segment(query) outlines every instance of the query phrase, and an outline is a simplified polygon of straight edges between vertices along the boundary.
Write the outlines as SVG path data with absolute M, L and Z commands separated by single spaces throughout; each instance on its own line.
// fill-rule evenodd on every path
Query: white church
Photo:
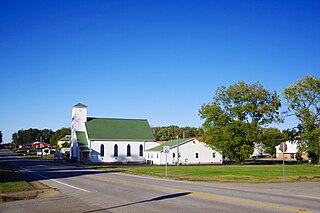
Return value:
M 108 118 L 103 118 L 87 117 L 87 106 L 79 103 L 72 107 L 72 121 L 70 150 L 70 157 L 78 161 L 89 162 L 122 163 L 145 163 L 144 151 L 158 145 L 156 142 L 149 124 L 146 119 L 130 119 Z

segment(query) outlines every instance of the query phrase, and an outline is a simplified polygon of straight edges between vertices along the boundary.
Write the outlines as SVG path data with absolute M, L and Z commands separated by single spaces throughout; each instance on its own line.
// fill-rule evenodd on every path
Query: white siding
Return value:
M 293 154 L 298 152 L 297 141 L 292 142 L 294 143 L 287 141 L 284 143 L 287 145 L 287 149 L 285 153 L 286 154 Z M 276 154 L 278 155 L 283 153 L 280 150 L 280 145 L 276 146 Z
M 87 108 L 79 107 L 73 107 L 72 110 L 72 134 L 75 134 L 75 131 L 86 131 L 85 124 L 85 123 L 87 120 Z
M 191 140 L 186 143 L 179 145 L 179 151 L 180 155 L 179 159 L 179 163 L 182 164 L 188 165 L 189 164 L 221 164 L 222 162 L 222 155 L 218 152 L 213 150 L 209 147 L 195 139 Z M 145 155 L 147 162 L 148 160 L 154 164 L 158 164 L 165 165 L 166 157 L 166 156 L 162 151 L 160 152 L 146 152 Z M 176 164 L 177 162 L 177 148 L 175 147 L 170 149 L 168 154 L 167 157 L 167 163 L 170 164 Z M 198 158 L 196 158 L 196 153 L 198 153 Z M 213 157 L 213 152 L 215 155 L 215 157 Z M 158 153 L 158 157 L 157 159 L 157 155 Z M 175 155 L 175 157 L 172 156 Z
M 125 141 L 91 141 L 89 145 L 91 144 L 90 160 L 93 162 L 105 162 L 109 163 L 120 162 L 138 162 L 145 163 L 144 152 L 143 150 L 142 156 L 140 156 L 140 146 L 141 144 L 144 151 L 144 142 L 134 141 L 127 142 Z M 104 155 L 103 158 L 100 154 L 100 147 L 102 143 L 104 146 Z M 117 143 L 118 147 L 118 156 L 114 156 L 114 147 Z M 131 149 L 131 156 L 127 156 L 127 146 L 130 145 Z
M 72 119 L 71 132 L 71 136 L 70 149 L 71 147 L 70 158 L 72 158 L 77 159 L 79 162 L 80 158 L 80 153 L 79 148 L 77 142 L 76 135 L 76 131 L 86 131 L 85 127 L 85 123 L 87 120 L 87 108 L 83 107 L 78 107 L 74 106 L 72 109 Z

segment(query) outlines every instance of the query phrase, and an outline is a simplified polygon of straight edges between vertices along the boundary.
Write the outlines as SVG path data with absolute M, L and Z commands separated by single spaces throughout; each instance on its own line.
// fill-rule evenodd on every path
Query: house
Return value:
M 42 142 L 33 142 L 32 144 L 32 148 L 35 149 L 47 148 L 48 146 L 50 149 L 51 145 L 50 144 Z
M 188 139 L 178 139 L 169 141 L 165 143 L 152 148 L 145 151 L 145 156 L 147 163 L 151 164 L 164 165 L 166 164 L 166 160 L 169 165 L 177 164 L 177 162 L 184 165 L 195 164 L 222 164 L 223 161 L 221 153 L 215 151 L 205 144 L 206 143 L 201 142 L 196 138 L 190 138 Z M 167 155 L 163 150 L 166 145 L 169 149 Z M 177 154 L 179 151 L 179 156 Z
M 70 157 L 78 161 L 91 162 L 120 163 L 145 163 L 144 150 L 148 149 L 157 145 L 148 122 L 146 119 L 131 119 L 109 118 L 103 118 L 87 117 L 87 106 L 79 103 L 72 108 L 71 148 Z
M 297 159 L 297 154 L 299 150 L 297 141 L 287 141 L 285 142 L 287 149 L 284 153 L 284 159 L 290 160 L 289 159 L 293 160 Z M 283 154 L 281 150 L 280 149 L 280 145 L 279 145 L 277 146 L 276 147 L 276 158 L 279 159 L 283 159 Z M 305 153 L 303 153 L 301 157 L 302 157 L 303 160 L 307 160 L 308 158 L 307 154 Z
M 69 148 L 70 146 L 71 135 L 65 135 L 64 137 L 60 139 L 57 143 L 58 147 L 60 147 L 61 148 L 66 146 L 67 143 Z

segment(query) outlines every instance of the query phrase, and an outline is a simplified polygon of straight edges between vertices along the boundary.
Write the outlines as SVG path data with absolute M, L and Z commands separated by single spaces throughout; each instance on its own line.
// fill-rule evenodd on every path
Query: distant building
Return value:
M 51 148 L 51 145 L 47 143 L 41 142 L 33 142 L 32 144 L 32 148 L 35 149 L 50 148 Z
M 256 158 L 262 158 L 267 156 L 271 156 L 269 155 L 271 154 L 265 153 L 265 149 L 264 149 L 262 144 L 260 143 L 254 143 L 254 151 L 250 157 L 251 158 L 255 159 Z
M 58 141 L 57 144 L 60 148 L 64 146 L 64 144 L 68 144 L 70 147 L 71 135 L 66 135 Z
M 282 152 L 280 149 L 280 145 L 276 146 L 276 158 L 279 159 L 283 159 L 283 155 L 284 155 L 284 160 L 285 159 L 289 160 L 289 159 L 293 160 L 297 159 L 297 154 L 299 150 L 298 149 L 297 141 L 286 141 L 285 143 L 287 147 L 287 149 L 284 153 L 284 154 Z M 308 157 L 306 153 L 303 153 L 301 157 L 302 157 L 303 160 L 308 160 Z
M 167 159 L 167 163 L 172 165 L 178 163 L 183 165 L 200 164 L 223 164 L 222 154 L 210 148 L 209 146 L 195 138 L 185 139 L 173 140 L 162 144 L 147 150 L 146 149 L 145 156 L 148 164 L 166 165 L 166 157 Z M 169 150 L 168 154 L 164 153 L 164 146 L 168 146 Z
M 109 118 L 103 118 L 87 117 L 87 106 L 79 103 L 72 108 L 71 148 L 70 157 L 79 161 L 81 161 L 115 163 L 145 163 L 144 150 L 152 147 L 158 145 L 155 140 L 148 122 L 146 119 L 131 119 Z
M 41 148 L 43 149 L 38 149 L 37 154 L 39 156 L 43 156 L 53 154 L 55 154 L 56 150 L 55 149 L 47 148 Z

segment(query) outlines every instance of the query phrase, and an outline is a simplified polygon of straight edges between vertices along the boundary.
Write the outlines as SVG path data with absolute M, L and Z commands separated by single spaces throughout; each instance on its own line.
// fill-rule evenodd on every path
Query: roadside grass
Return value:
M 48 155 L 41 156 L 35 155 L 29 155 L 21 156 L 22 158 L 35 159 L 54 159 L 54 154 L 50 154 Z
M 210 165 L 212 166 L 168 166 L 168 178 L 178 180 L 196 181 L 215 182 L 229 182 L 252 183 L 270 183 L 283 182 L 282 165 L 232 165 L 216 166 Z M 297 182 L 301 181 L 316 182 L 320 182 L 320 167 L 318 166 L 307 164 L 299 164 L 295 165 L 285 165 L 285 182 Z M 83 166 L 87 168 L 92 168 L 110 171 L 118 171 L 123 173 L 156 177 L 165 178 L 165 166 Z
M 34 190 L 34 186 L 33 188 L 28 182 L 24 181 L 20 175 L 15 172 L 3 162 L 0 161 L 0 193 L 15 192 L 25 191 Z M 1 195 L 0 198 L 0 203 L 3 202 L 2 197 Z

